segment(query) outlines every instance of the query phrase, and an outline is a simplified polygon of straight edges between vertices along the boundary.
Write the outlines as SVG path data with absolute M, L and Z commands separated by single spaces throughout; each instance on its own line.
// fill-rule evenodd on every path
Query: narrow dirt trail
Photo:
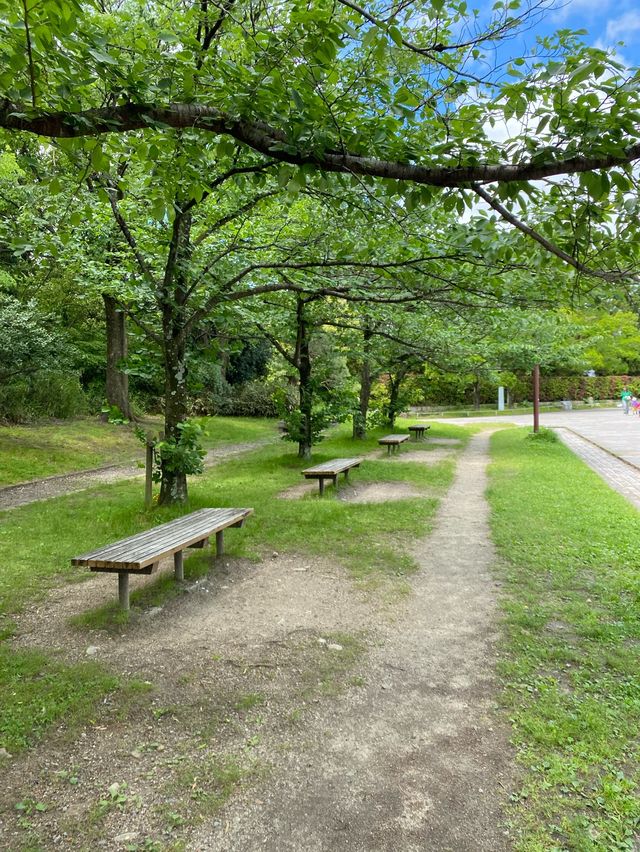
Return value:
M 495 584 L 489 572 L 494 555 L 489 533 L 487 504 L 484 497 L 489 435 L 485 433 L 475 436 L 460 459 L 457 476 L 438 513 L 435 531 L 414 549 L 421 569 L 411 582 L 413 594 L 391 623 L 377 625 L 376 641 L 365 673 L 366 687 L 351 691 L 323 709 L 305 731 L 306 748 L 289 754 L 269 784 L 232 801 L 214 830 L 201 830 L 189 843 L 190 850 L 256 850 L 320 852 L 355 850 L 362 852 L 432 850 L 436 852 L 497 852 L 510 847 L 501 809 L 512 783 L 513 761 L 507 730 L 496 718 L 495 701 L 498 687 L 494 676 L 496 628 Z

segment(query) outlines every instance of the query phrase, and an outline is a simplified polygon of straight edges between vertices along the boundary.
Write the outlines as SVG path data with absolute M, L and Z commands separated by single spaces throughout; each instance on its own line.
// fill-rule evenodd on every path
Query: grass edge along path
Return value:
M 109 674 L 85 665 L 70 673 L 60 661 L 11 651 L 12 617 L 25 604 L 43 598 L 49 588 L 69 580 L 81 580 L 91 575 L 71 568 L 70 557 L 206 505 L 256 507 L 250 522 L 228 539 L 227 554 L 257 558 L 273 549 L 321 554 L 344 561 L 357 581 L 381 575 L 395 582 L 414 566 L 405 550 L 414 535 L 423 534 L 429 527 L 439 501 L 430 494 L 390 504 L 353 505 L 336 500 L 331 488 L 322 500 L 314 492 L 299 500 L 274 500 L 279 491 L 302 480 L 299 471 L 309 463 L 297 458 L 290 443 L 265 447 L 229 461 L 190 481 L 191 504 L 169 510 L 143 510 L 143 496 L 138 483 L 125 482 L 101 487 L 0 513 L 0 554 L 5 568 L 0 574 L 0 626 L 6 641 L 0 647 L 7 677 L 16 687 L 0 695 L 0 746 L 17 749 L 34 741 L 24 733 L 31 724 L 38 735 L 50 724 L 73 711 L 70 693 L 52 691 L 52 699 L 38 719 L 37 701 L 40 687 L 44 694 L 54 679 L 84 678 L 97 697 L 121 685 L 110 680 Z M 453 480 L 454 462 L 446 459 L 432 466 L 385 459 L 383 449 L 379 458 L 365 461 L 358 472 L 359 480 L 409 480 L 442 494 Z M 313 460 L 376 450 L 378 433 L 354 445 L 344 427 L 321 445 Z M 434 430 L 441 436 L 457 436 L 464 444 L 468 435 L 459 427 L 441 426 Z M 177 585 L 161 574 L 157 593 L 171 595 Z M 194 554 L 195 568 L 203 561 L 203 554 Z M 150 595 L 141 595 L 141 605 L 149 605 Z M 23 718 L 15 718 L 18 707 L 24 707 Z M 19 697 L 20 690 L 29 694 L 28 700 Z M 78 704 L 83 697 L 76 691 Z
M 526 852 L 620 850 L 637 850 L 640 839 L 640 606 L 640 518 L 637 511 L 565 447 L 552 438 L 530 439 L 526 429 L 497 432 L 491 439 L 492 457 L 488 495 L 492 511 L 492 532 L 500 558 L 499 569 L 504 584 L 502 601 L 504 634 L 500 670 L 504 686 L 504 704 L 509 715 L 522 772 L 522 787 L 512 798 L 511 816 L 519 850 Z

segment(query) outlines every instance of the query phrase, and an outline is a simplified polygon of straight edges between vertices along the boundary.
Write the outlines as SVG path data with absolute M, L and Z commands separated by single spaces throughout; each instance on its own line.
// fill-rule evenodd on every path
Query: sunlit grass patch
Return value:
M 528 440 L 524 429 L 495 434 L 489 496 L 493 511 L 493 534 L 501 556 L 505 588 L 503 606 L 506 632 L 501 669 L 519 760 L 526 769 L 521 789 L 514 797 L 513 818 L 521 850 L 571 849 L 580 850 L 633 849 L 640 824 L 640 755 L 638 737 L 640 726 L 640 572 L 638 565 L 640 533 L 639 513 L 560 443 Z

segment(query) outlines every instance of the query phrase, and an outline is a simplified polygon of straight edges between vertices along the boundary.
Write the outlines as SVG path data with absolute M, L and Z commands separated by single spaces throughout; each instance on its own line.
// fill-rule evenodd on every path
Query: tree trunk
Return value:
M 128 389 L 128 376 L 119 367 L 120 363 L 127 357 L 127 337 L 125 315 L 118 307 L 116 300 L 108 294 L 102 294 L 105 309 L 107 350 L 106 373 L 106 396 L 108 404 L 118 408 L 125 418 L 132 419 Z
M 353 421 L 353 439 L 365 439 L 367 432 L 367 418 L 373 380 L 371 369 L 370 354 L 370 341 L 373 335 L 372 330 L 366 325 L 363 332 L 364 340 L 364 348 L 363 359 L 360 371 L 360 380 L 359 403 L 358 410 Z
M 297 343 L 296 347 L 298 364 L 299 380 L 300 424 L 300 432 L 298 452 L 298 457 L 307 460 L 311 458 L 313 437 L 312 430 L 312 420 L 313 392 L 311 380 L 311 361 L 309 347 L 309 331 L 304 311 L 305 304 L 302 299 L 298 299 L 297 308 Z
M 403 374 L 398 374 L 395 378 L 391 375 L 389 385 L 389 398 L 387 422 L 390 428 L 393 428 L 395 424 L 395 420 L 398 410 L 399 394 L 403 376 Z
M 480 382 L 479 378 L 476 378 L 473 385 L 473 406 L 477 411 L 480 407 Z
M 165 360 L 165 440 L 178 442 L 180 438 L 179 425 L 187 420 L 187 400 L 185 346 L 178 341 L 171 341 L 165 348 L 164 356 Z M 166 461 L 161 463 L 161 487 L 159 499 L 159 505 L 168 505 L 186 502 L 188 495 L 186 474 L 178 470 L 174 470 Z
M 186 305 L 188 289 L 188 283 L 185 278 L 185 271 L 188 267 L 190 248 L 191 213 L 176 212 L 160 298 L 162 316 L 165 377 L 165 441 L 179 442 L 181 435 L 179 426 L 187 420 L 188 408 L 186 350 Z M 188 497 L 187 476 L 184 471 L 175 469 L 168 460 L 161 463 L 161 485 L 159 505 L 168 505 L 186 502 Z

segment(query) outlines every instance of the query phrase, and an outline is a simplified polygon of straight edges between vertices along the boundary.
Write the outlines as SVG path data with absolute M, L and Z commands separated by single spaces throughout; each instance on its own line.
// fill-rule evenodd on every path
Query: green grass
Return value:
M 278 433 L 276 421 L 272 419 L 262 418 L 220 417 L 204 417 L 196 419 L 206 432 L 202 443 L 207 449 L 230 443 L 241 443 L 258 441 L 277 437 Z
M 93 661 L 70 666 L 55 661 L 42 652 L 30 651 L 11 651 L 3 642 L 0 646 L 0 745 L 13 753 L 33 744 L 49 726 L 63 719 L 67 730 L 89 721 L 95 713 L 96 702 L 106 694 L 129 689 L 135 691 L 145 687 L 134 681 L 127 686 L 118 678 Z
M 125 463 L 133 459 L 144 460 L 144 449 L 129 426 L 104 423 L 96 419 L 78 419 L 24 426 L 0 426 L 0 488 L 17 483 L 113 463 Z M 275 420 L 251 418 L 204 417 L 197 419 L 205 430 L 203 444 L 207 449 L 230 443 L 241 443 L 277 437 Z M 161 419 L 156 417 L 143 421 L 140 426 L 155 435 L 162 426 Z
M 501 671 L 519 759 L 524 771 L 521 790 L 513 797 L 513 819 L 519 837 L 518 848 L 530 852 L 546 850 L 634 850 L 640 831 L 640 649 L 640 518 L 636 510 L 558 442 L 525 440 L 525 430 L 507 430 L 492 437 L 493 459 L 489 497 L 493 509 L 493 535 L 502 558 L 505 584 L 504 612 L 506 635 Z
M 446 460 L 430 467 L 386 459 L 376 440 L 385 430 L 374 432 L 365 442 L 353 442 L 344 426 L 321 443 L 314 454 L 314 462 L 342 455 L 352 456 L 376 449 L 380 457 L 365 461 L 353 475 L 353 481 L 406 479 L 425 491 L 425 496 L 384 504 L 358 505 L 338 501 L 330 488 L 321 500 L 315 491 L 301 499 L 277 499 L 279 492 L 303 481 L 300 472 L 309 463 L 297 458 L 295 445 L 279 441 L 215 467 L 190 482 L 190 505 L 168 509 L 144 510 L 142 484 L 130 481 L 109 485 L 1 513 L 0 534 L 0 631 L 11 634 L 11 617 L 29 601 L 43 597 L 48 588 L 63 582 L 83 580 L 91 574 L 70 566 L 71 557 L 204 506 L 249 506 L 256 510 L 243 529 L 230 531 L 226 538 L 227 553 L 256 559 L 275 550 L 322 556 L 342 561 L 357 580 L 380 576 L 401 586 L 403 576 L 415 567 L 408 550 L 415 536 L 427 533 L 437 506 L 437 498 L 449 485 L 453 475 L 453 462 Z M 80 627 L 126 629 L 127 616 L 118 611 L 114 578 L 114 603 L 78 615 L 74 622 Z M 168 574 L 149 587 L 132 594 L 133 616 L 143 607 L 165 603 L 171 596 L 183 593 Z M 76 670 L 55 663 L 63 694 L 69 693 L 70 706 L 85 700 L 83 691 L 71 689 Z M 184 562 L 186 576 L 193 579 L 211 569 L 211 556 L 198 551 Z M 467 440 L 468 432 L 458 427 L 436 425 L 430 434 Z M 86 688 L 89 703 L 112 688 L 111 680 L 100 681 L 96 674 L 95 688 Z M 14 664 L 28 672 L 29 659 L 16 656 Z M 46 693 L 47 677 L 33 681 L 36 696 L 39 682 Z M 266 434 L 268 423 L 257 424 L 255 434 Z M 9 708 L 0 706 L 0 727 Z M 25 711 L 25 726 L 30 725 L 31 713 Z M 11 712 L 21 713 L 22 704 L 16 704 Z M 49 713 L 43 713 L 43 725 L 48 724 Z
M 114 462 L 126 462 L 132 459 L 143 457 L 143 448 L 127 427 L 103 423 L 97 420 L 82 419 L 62 422 L 23 426 L 0 426 L 0 487 L 16 483 Z

